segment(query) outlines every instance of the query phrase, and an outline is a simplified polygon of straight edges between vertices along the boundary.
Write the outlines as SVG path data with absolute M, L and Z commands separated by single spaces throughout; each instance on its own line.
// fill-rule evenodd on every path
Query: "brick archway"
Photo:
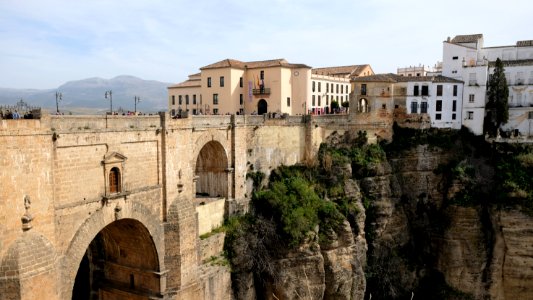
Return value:
M 106 206 L 94 213 L 79 227 L 71 241 L 61 261 L 62 271 L 61 293 L 62 299 L 71 299 L 76 276 L 83 258 L 91 244 L 97 236 L 105 228 L 109 225 L 117 221 L 128 220 L 119 227 L 126 228 L 124 227 L 136 228 L 139 232 L 144 230 L 143 237 L 151 239 L 155 254 L 154 261 L 158 261 L 155 266 L 156 270 L 151 270 L 160 272 L 165 269 L 164 264 L 164 239 L 163 228 L 159 222 L 159 218 L 143 205 L 135 202 L 127 202 L 122 204 L 120 214 L 116 214 L 116 205 L 112 205 Z M 165 290 L 164 280 L 158 280 L 159 287 L 155 293 L 160 294 L 164 294 Z M 117 227 L 111 230 L 117 232 Z M 126 266 L 132 268 L 136 266 Z

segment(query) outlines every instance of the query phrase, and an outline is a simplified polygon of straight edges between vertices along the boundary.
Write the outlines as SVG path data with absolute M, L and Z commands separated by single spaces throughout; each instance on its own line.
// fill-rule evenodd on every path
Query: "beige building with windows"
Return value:
M 351 90 L 350 78 L 375 74 L 369 65 L 356 65 L 314 69 L 304 64 L 296 64 L 290 63 L 283 59 L 247 62 L 230 59 L 226 59 L 200 68 L 200 73 L 190 75 L 187 81 L 168 87 L 169 95 L 169 110 L 172 116 L 181 115 L 185 112 L 195 114 L 259 114 L 270 113 L 296 115 L 301 114 L 319 114 L 332 113 L 331 106 L 331 101 L 337 101 L 340 106 L 344 102 L 348 101 Z
M 349 95 L 351 91 L 350 78 L 353 77 L 374 75 L 374 73 L 370 65 L 366 64 L 367 65 L 358 65 L 331 67 L 319 68 L 312 69 L 311 80 L 311 102 L 308 106 L 308 113 L 318 115 L 332 113 L 331 104 L 335 100 L 341 108 L 343 103 L 349 101 Z
M 230 59 L 226 59 L 200 68 L 201 72 L 190 76 L 187 81 L 169 87 L 169 111 L 174 115 L 181 111 L 186 111 L 193 114 L 259 114 L 270 113 L 295 115 L 304 114 L 306 102 L 310 88 L 311 67 L 303 64 L 292 64 L 283 59 L 247 62 Z
M 193 114 L 197 114 L 201 111 L 202 105 L 202 100 L 200 91 L 201 85 L 201 73 L 189 75 L 189 79 L 181 83 L 173 85 L 168 87 L 169 93 L 169 111 L 172 116 L 177 115 L 181 111 L 188 111 Z

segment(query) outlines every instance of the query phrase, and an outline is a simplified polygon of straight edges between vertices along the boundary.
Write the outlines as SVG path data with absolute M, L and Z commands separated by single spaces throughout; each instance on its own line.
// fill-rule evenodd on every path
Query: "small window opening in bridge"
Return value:
M 135 278 L 133 274 L 130 274 L 130 288 L 133 289 L 135 288 Z
M 113 167 L 110 171 L 109 176 L 109 189 L 110 193 L 117 193 L 121 192 L 120 179 L 120 172 L 118 168 L 117 167 Z

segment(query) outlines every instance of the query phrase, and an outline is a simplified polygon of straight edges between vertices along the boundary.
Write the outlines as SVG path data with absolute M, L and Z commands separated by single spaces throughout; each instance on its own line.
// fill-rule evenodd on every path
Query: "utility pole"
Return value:
M 59 116 L 59 113 L 58 102 L 62 100 L 62 93 L 61 93 L 57 91 L 56 91 L 55 95 L 56 103 L 56 112 Z
M 136 107 L 137 103 L 141 102 L 141 100 L 139 96 L 134 96 L 134 106 L 135 108 L 134 111 L 136 115 Z
M 106 91 L 105 94 L 105 99 L 108 99 L 108 95 L 110 100 L 110 105 L 111 115 L 113 115 L 112 102 L 112 90 L 108 90 L 110 91 Z

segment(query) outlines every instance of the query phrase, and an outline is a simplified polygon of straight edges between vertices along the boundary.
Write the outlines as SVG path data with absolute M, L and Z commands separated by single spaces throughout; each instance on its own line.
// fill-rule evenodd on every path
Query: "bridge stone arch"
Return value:
M 144 236 L 144 240 L 150 240 L 154 252 L 154 266 L 155 270 L 150 270 L 155 277 L 159 277 L 157 281 L 158 287 L 153 290 L 154 295 L 162 295 L 165 293 L 166 283 L 165 273 L 164 258 L 165 251 L 164 246 L 164 233 L 158 216 L 152 213 L 151 210 L 142 204 L 131 201 L 123 201 L 122 203 L 110 204 L 105 206 L 91 215 L 78 229 L 74 235 L 61 261 L 62 271 L 61 293 L 62 299 L 72 299 L 75 280 L 83 260 L 90 247 L 94 247 L 94 241 L 97 236 L 102 233 L 104 229 L 109 228 L 116 224 L 120 224 L 118 228 L 114 228 L 115 232 L 121 228 L 123 232 L 133 231 L 128 234 L 137 234 Z M 130 275 L 130 286 L 134 285 L 135 277 Z M 126 266 L 125 268 L 135 269 L 135 266 Z M 113 255 L 122 255 L 119 251 Z M 139 277 L 136 282 L 139 283 Z
M 231 167 L 231 143 L 230 138 L 225 137 L 220 131 L 211 130 L 198 138 L 196 144 L 192 160 L 192 165 L 195 178 L 195 190 L 197 196 L 218 197 L 232 198 L 231 191 L 233 169 Z

